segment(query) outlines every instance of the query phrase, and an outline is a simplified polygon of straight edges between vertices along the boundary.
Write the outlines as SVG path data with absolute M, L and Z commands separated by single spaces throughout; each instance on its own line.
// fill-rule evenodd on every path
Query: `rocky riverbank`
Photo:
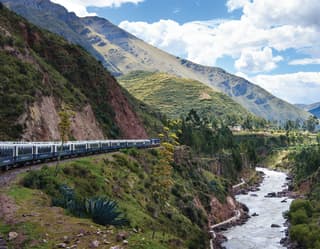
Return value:
M 219 248 L 226 248 L 230 249 L 237 248 L 261 248 L 272 245 L 272 248 L 284 248 L 280 243 L 280 239 L 284 234 L 285 228 L 282 213 L 288 209 L 291 201 L 291 192 L 288 191 L 286 175 L 282 173 L 268 170 L 266 169 L 258 169 L 267 173 L 261 178 L 265 179 L 260 184 L 248 187 L 247 189 L 242 189 L 237 191 L 238 195 L 237 200 L 246 204 L 250 210 L 246 213 L 252 218 L 239 227 L 233 227 L 221 233 L 230 239 L 226 242 L 225 239 L 221 240 L 222 244 Z
M 251 216 L 249 214 L 249 210 L 247 206 L 245 204 L 238 202 L 239 209 L 240 213 L 240 217 L 234 221 L 231 222 L 220 226 L 214 229 L 215 233 L 215 238 L 213 241 L 213 245 L 214 249 L 225 249 L 225 247 L 221 245 L 228 240 L 227 239 L 221 232 L 225 231 L 234 226 L 240 226 L 246 223 Z M 256 171 L 256 177 L 248 183 L 244 184 L 242 184 L 240 188 L 233 189 L 234 196 L 239 195 L 246 195 L 250 192 L 255 192 L 260 190 L 260 186 L 263 181 L 264 177 L 264 173 L 260 171 Z

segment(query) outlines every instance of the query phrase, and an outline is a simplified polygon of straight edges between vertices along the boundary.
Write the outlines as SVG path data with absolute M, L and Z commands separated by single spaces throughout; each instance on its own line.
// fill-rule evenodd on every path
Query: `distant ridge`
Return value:
M 48 0 L 0 0 L 12 9 L 27 18 L 34 23 L 50 30 L 63 36 L 70 41 L 82 45 L 107 67 L 115 76 L 123 75 L 138 70 L 163 72 L 185 78 L 197 80 L 208 85 L 214 89 L 223 92 L 233 98 L 233 99 L 255 115 L 271 120 L 286 120 L 307 119 L 310 114 L 307 112 L 272 95 L 260 87 L 244 79 L 228 73 L 221 68 L 203 66 L 169 54 L 146 43 L 102 18 L 96 17 L 91 17 L 79 18 L 72 13 L 68 13 L 65 8 L 52 3 Z
M 303 109 L 309 112 L 319 118 L 320 118 L 320 102 L 315 102 L 317 103 L 309 104 L 310 105 L 304 104 L 296 104 L 297 107 L 298 105 L 298 107 Z

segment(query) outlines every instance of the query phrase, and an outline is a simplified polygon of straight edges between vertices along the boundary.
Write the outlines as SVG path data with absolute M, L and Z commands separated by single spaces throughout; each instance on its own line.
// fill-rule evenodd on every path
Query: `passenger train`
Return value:
M 72 141 L 65 142 L 62 147 L 61 142 L 0 142 L 0 169 L 7 169 L 13 166 L 22 165 L 28 163 L 32 164 L 49 160 L 56 160 L 59 156 L 63 158 L 80 156 L 88 154 L 101 153 L 115 151 L 126 148 L 134 148 L 132 147 L 141 148 L 156 147 L 160 145 L 160 139 L 154 138 L 153 139 L 125 140 L 106 140 Z

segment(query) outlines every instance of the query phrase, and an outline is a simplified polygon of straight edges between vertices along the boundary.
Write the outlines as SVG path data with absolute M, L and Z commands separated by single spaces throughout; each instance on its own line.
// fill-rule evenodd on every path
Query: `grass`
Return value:
M 156 73 L 142 72 L 138 71 L 119 78 L 119 81 L 132 95 L 146 103 L 152 107 L 159 110 L 164 113 L 170 118 L 178 118 L 182 115 L 186 116 L 192 108 L 201 113 L 203 113 L 210 117 L 214 116 L 216 117 L 235 116 L 239 119 L 243 118 L 248 115 L 248 112 L 242 107 L 226 95 L 216 91 L 200 82 L 193 80 L 180 78 L 163 73 Z
M 101 241 L 101 237 L 97 236 L 95 232 L 99 229 L 105 232 L 106 239 L 111 243 L 107 248 L 117 244 L 115 236 L 118 231 L 124 230 L 130 233 L 128 248 L 199 248 L 203 248 L 207 242 L 206 225 L 207 225 L 206 214 L 199 216 L 200 212 L 195 206 L 190 204 L 195 196 L 209 196 L 210 192 L 208 179 L 198 172 L 198 168 L 191 165 L 187 167 L 182 166 L 174 172 L 174 182 L 180 186 L 176 189 L 175 193 L 171 193 L 164 212 L 159 211 L 159 205 L 155 200 L 149 186 L 151 167 L 161 159 L 154 150 L 140 150 L 136 151 L 123 151 L 126 153 L 116 153 L 79 159 L 69 162 L 61 163 L 57 178 L 48 177 L 43 180 L 41 175 L 49 175 L 54 174 L 54 167 L 44 168 L 38 172 L 41 182 L 52 181 L 58 184 L 65 184 L 73 188 L 77 194 L 83 197 L 104 196 L 117 202 L 120 210 L 124 213 L 130 224 L 122 228 L 112 228 L 113 234 L 106 232 L 107 228 L 95 224 L 89 219 L 82 219 L 73 216 L 64 209 L 51 206 L 51 198 L 56 192 L 51 190 L 53 184 L 44 184 L 42 189 L 31 189 L 15 184 L 5 191 L 6 195 L 14 199 L 18 208 L 15 215 L 18 226 L 9 228 L 4 225 L 2 229 L 5 235 L 12 229 L 18 229 L 26 237 L 20 248 L 31 248 L 33 244 L 39 248 L 52 248 L 57 244 L 63 242 L 63 236 L 68 236 L 74 241 L 76 235 L 81 230 L 87 231 L 89 235 L 82 239 L 79 248 L 88 248 L 90 241 L 97 239 Z M 204 207 L 209 207 L 208 199 L 200 198 Z M 35 173 L 29 172 L 22 178 L 27 179 Z M 210 179 L 220 180 L 208 172 Z M 48 243 L 41 243 L 44 238 Z M 134 228 L 136 232 L 132 232 Z

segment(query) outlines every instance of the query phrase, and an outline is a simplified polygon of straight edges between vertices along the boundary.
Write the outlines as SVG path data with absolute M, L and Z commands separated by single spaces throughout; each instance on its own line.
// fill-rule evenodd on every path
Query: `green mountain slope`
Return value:
M 226 118 L 226 116 L 232 116 L 241 119 L 251 114 L 244 109 L 244 108 L 235 102 L 228 96 L 220 92 L 215 91 L 211 88 L 195 80 L 179 78 L 165 73 L 153 73 L 140 71 L 136 71 L 120 78 L 119 81 L 128 91 L 138 99 L 143 101 L 152 107 L 158 109 L 171 118 L 178 118 L 182 115 L 186 116 L 191 109 L 195 109 L 198 113 L 203 113 L 207 116 L 213 116 L 221 118 Z
M 29 19 L 33 22 L 54 32 L 62 35 L 72 42 L 77 43 L 81 40 L 81 44 L 90 51 L 94 50 L 93 54 L 99 59 L 103 56 L 105 64 L 110 71 L 116 76 L 139 70 L 164 72 L 184 78 L 190 78 L 204 83 L 215 89 L 225 93 L 231 97 L 237 102 L 256 115 L 271 120 L 285 120 L 308 119 L 309 113 L 284 101 L 272 95 L 260 87 L 244 79 L 228 73 L 221 68 L 203 66 L 171 55 L 146 43 L 102 18 L 96 17 L 77 18 L 74 14 L 68 12 L 62 7 L 52 3 L 48 0 L 0 0 L 15 11 Z M 61 21 L 64 25 L 55 25 Z
M 145 129 L 144 124 L 150 122 L 154 123 L 152 115 L 148 115 L 150 108 L 139 102 L 126 92 L 100 63 L 79 46 L 71 44 L 54 34 L 41 30 L 7 9 L 1 5 L 0 14 L 0 117 L 0 140 L 5 139 L 45 140 L 60 138 L 58 127 L 59 118 L 58 113 L 62 105 L 68 105 L 76 112 L 72 122 L 70 138 L 79 139 L 97 139 L 107 137 L 135 137 L 139 138 L 148 136 Z

